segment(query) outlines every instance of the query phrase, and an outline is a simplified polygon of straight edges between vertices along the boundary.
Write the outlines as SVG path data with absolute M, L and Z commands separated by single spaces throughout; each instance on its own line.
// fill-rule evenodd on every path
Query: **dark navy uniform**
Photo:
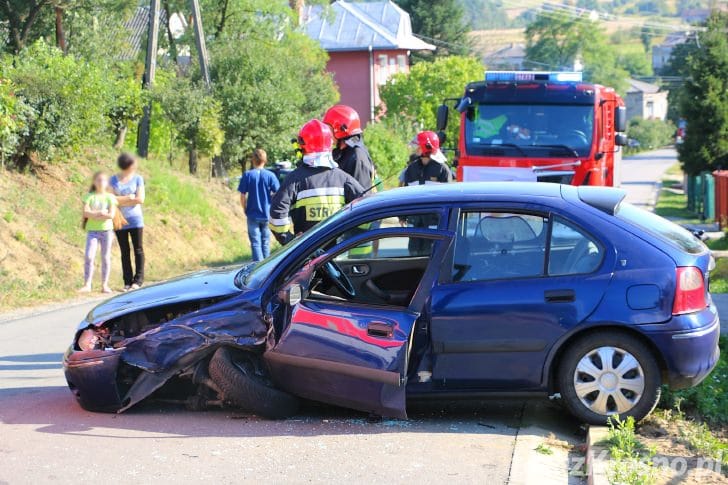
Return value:
M 333 152 L 333 157 L 341 169 L 356 179 L 363 188 L 368 189 L 374 184 L 374 177 L 375 171 L 374 164 L 368 151 L 363 142 L 361 135 L 353 135 L 345 140 L 343 149 L 336 148 Z
M 403 177 L 404 185 L 421 185 L 429 183 L 447 183 L 452 181 L 452 175 L 449 167 L 445 164 L 430 160 L 427 165 L 422 163 L 422 157 L 417 157 L 406 169 Z
M 364 193 L 365 189 L 351 176 L 339 168 L 313 167 L 306 165 L 301 165 L 285 178 L 280 189 L 275 195 L 271 202 L 269 226 L 278 241 L 283 244 L 287 243 L 296 234 L 306 232 L 318 222 L 327 218 L 344 206 Z

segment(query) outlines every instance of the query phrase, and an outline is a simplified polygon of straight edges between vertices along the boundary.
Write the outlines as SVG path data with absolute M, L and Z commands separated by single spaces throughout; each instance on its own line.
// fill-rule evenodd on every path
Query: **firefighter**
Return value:
M 409 165 L 405 171 L 403 177 L 404 185 L 421 185 L 429 183 L 447 183 L 452 181 L 452 175 L 450 170 L 446 163 L 446 159 L 440 148 L 440 142 L 437 134 L 431 131 L 423 131 L 418 133 L 415 140 L 417 147 L 416 157 Z
M 363 194 L 365 190 L 354 178 L 339 168 L 333 158 L 331 150 L 333 136 L 330 127 L 318 120 L 311 120 L 304 125 L 299 133 L 298 141 L 303 154 L 302 162 L 294 171 L 287 175 L 271 202 L 269 225 L 275 237 L 281 244 L 285 244 L 298 234 L 305 232 L 321 220 L 325 219 L 349 202 Z
M 423 131 L 417 134 L 413 141 L 416 145 L 416 157 L 411 161 L 406 169 L 402 178 L 404 185 L 421 185 L 433 183 L 447 183 L 452 181 L 452 174 L 446 163 L 446 159 L 440 148 L 440 142 L 437 134 L 431 131 Z M 408 247 L 411 256 L 426 256 L 431 254 L 432 242 L 427 240 L 411 238 Z M 436 227 L 439 219 L 430 215 L 408 216 L 403 222 L 410 227 Z
M 333 152 L 334 159 L 341 169 L 356 179 L 365 189 L 369 189 L 375 182 L 375 168 L 367 148 L 363 143 L 361 123 L 358 113 L 351 107 L 344 105 L 335 105 L 328 110 L 323 118 L 323 122 L 330 126 L 336 141 L 336 146 Z

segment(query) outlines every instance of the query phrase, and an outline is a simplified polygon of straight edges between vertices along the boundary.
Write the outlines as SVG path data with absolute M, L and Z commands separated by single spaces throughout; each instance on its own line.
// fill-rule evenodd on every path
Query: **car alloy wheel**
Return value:
M 609 346 L 602 346 L 589 352 L 580 359 L 575 369 L 573 378 L 575 391 L 582 404 L 595 413 L 600 415 L 623 414 L 635 407 L 645 392 L 645 379 L 644 372 L 638 360 L 629 352 L 621 348 Z

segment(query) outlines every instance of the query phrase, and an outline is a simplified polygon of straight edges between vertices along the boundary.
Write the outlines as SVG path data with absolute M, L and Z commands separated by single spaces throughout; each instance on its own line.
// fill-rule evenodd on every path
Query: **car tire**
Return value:
M 253 354 L 235 351 L 227 347 L 222 347 L 214 353 L 209 365 L 209 373 L 211 378 L 220 389 L 222 394 L 221 399 L 226 402 L 251 412 L 259 416 L 271 419 L 282 419 L 295 415 L 298 410 L 299 402 L 296 397 L 277 389 L 273 388 L 265 378 L 257 372 Z
M 605 425 L 610 416 L 619 416 L 622 420 L 631 416 L 638 422 L 651 413 L 660 399 L 661 372 L 656 358 L 652 351 L 638 338 L 623 332 L 600 331 L 590 334 L 571 343 L 561 359 L 558 369 L 558 384 L 563 403 L 572 414 L 582 421 L 594 425 Z M 612 360 L 605 368 L 602 358 Z

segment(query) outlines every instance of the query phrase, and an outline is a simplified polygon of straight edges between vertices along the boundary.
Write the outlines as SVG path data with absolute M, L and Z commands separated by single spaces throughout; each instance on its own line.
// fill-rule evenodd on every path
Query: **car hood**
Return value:
M 235 295 L 243 291 L 234 284 L 234 278 L 241 267 L 227 267 L 219 269 L 207 270 L 185 275 L 160 283 L 122 294 L 105 301 L 94 308 L 87 316 L 86 323 L 100 324 L 113 318 L 138 311 L 159 306 L 211 298 L 217 298 Z

